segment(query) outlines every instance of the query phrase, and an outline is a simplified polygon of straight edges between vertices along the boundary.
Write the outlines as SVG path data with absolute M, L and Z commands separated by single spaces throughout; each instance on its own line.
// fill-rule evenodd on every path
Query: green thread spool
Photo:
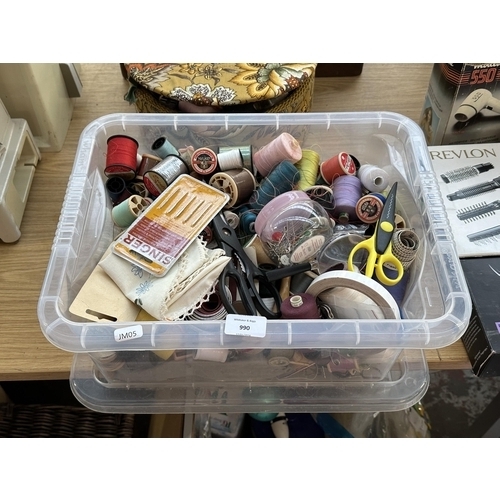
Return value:
M 147 201 L 139 195 L 133 195 L 114 207 L 113 208 L 111 214 L 114 224 L 121 228 L 126 228 L 130 226 L 144 210 L 148 205 Z

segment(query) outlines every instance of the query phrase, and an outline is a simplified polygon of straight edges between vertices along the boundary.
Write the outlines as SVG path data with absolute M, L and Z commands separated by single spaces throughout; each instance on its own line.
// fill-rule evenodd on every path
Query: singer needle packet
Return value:
M 230 197 L 225 193 L 186 174 L 179 177 L 158 196 L 154 201 L 117 239 L 113 247 L 113 253 L 133 263 L 158 277 L 164 276 L 189 245 L 228 202 Z

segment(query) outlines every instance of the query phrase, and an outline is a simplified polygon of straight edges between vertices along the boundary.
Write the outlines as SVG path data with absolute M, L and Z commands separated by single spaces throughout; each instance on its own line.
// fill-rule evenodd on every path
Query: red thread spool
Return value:
M 121 135 L 111 136 L 107 141 L 107 145 L 106 164 L 104 172 L 107 177 L 121 177 L 126 181 L 134 179 L 137 169 L 137 153 L 139 145 L 137 141 L 129 136 Z
M 350 155 L 346 152 L 342 152 L 337 155 L 321 163 L 320 168 L 320 173 L 323 179 L 329 184 L 330 184 L 338 177 L 345 175 L 356 175 L 356 163 Z

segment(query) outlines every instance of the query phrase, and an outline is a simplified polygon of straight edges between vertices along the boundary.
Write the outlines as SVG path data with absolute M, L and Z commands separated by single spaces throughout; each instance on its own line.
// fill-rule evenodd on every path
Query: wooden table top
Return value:
M 69 378 L 73 355 L 52 345 L 41 332 L 37 314 L 37 303 L 45 274 L 68 180 L 80 135 L 87 124 L 104 115 L 117 112 L 135 112 L 135 108 L 123 99 L 129 85 L 122 77 L 119 64 L 82 64 L 80 74 L 83 84 L 83 95 L 75 100 L 74 112 L 62 151 L 54 153 L 42 153 L 42 159 L 37 166 L 21 227 L 21 237 L 18 242 L 9 244 L 0 242 L 0 254 L 2 258 L 0 273 L 0 381 L 13 380 L 52 380 Z M 365 64 L 361 75 L 354 77 L 316 78 L 312 111 L 394 111 L 418 121 L 430 77 L 432 64 Z M 430 369 L 471 369 L 462 341 L 445 348 L 425 350 Z

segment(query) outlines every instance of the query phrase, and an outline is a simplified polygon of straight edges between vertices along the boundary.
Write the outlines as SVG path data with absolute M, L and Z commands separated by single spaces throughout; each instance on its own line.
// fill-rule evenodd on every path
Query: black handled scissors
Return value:
M 363 249 L 368 251 L 368 255 L 365 270 L 365 275 L 371 278 L 374 273 L 380 282 L 388 287 L 397 284 L 402 278 L 404 271 L 402 264 L 392 252 L 392 245 L 391 241 L 395 226 L 395 213 L 397 182 L 395 182 L 391 188 L 385 203 L 380 217 L 377 222 L 374 234 L 369 238 L 358 243 L 352 250 L 348 259 L 348 269 L 353 272 L 353 258 L 356 252 Z M 387 263 L 397 270 L 397 276 L 393 279 L 386 275 L 384 267 Z
M 226 284 L 234 283 L 240 295 L 242 304 L 246 312 L 250 315 L 255 315 L 259 313 L 269 319 L 277 319 L 281 317 L 280 309 L 281 299 L 278 288 L 268 277 L 267 273 L 254 264 L 244 250 L 234 230 L 227 223 L 223 216 L 220 212 L 212 221 L 214 236 L 218 244 L 231 259 L 223 270 L 219 278 L 221 300 L 228 313 L 233 314 L 238 313 L 227 295 L 225 288 Z M 269 308 L 261 296 L 264 291 L 274 299 L 276 306 L 276 312 Z

